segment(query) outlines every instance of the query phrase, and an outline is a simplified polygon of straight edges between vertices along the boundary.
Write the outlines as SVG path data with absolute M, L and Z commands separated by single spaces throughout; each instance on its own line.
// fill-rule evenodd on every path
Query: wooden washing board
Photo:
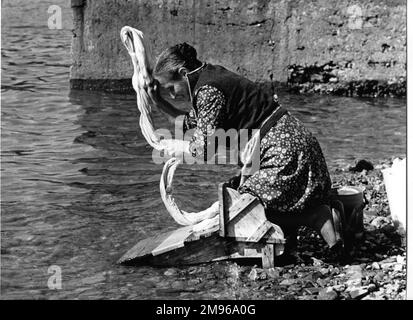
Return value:
M 257 198 L 249 194 L 240 194 L 223 183 L 219 185 L 219 197 L 220 205 L 219 224 L 207 230 L 200 232 L 192 232 L 192 226 L 187 226 L 139 241 L 135 246 L 119 259 L 118 263 L 130 265 L 144 265 L 166 266 L 189 265 L 224 260 L 261 258 L 263 268 L 270 268 L 274 266 L 275 257 L 283 253 L 285 240 L 281 229 L 267 220 L 265 215 L 264 208 Z

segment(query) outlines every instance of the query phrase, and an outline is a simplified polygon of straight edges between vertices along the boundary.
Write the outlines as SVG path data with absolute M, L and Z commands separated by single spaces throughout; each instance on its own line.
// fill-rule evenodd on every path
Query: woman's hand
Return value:
M 149 85 L 144 88 L 148 95 L 152 103 L 153 104 L 167 115 L 168 119 L 171 123 L 175 123 L 175 118 L 181 115 L 185 115 L 187 112 L 179 109 L 175 107 L 166 100 L 161 96 L 160 91 L 161 86 L 158 80 L 154 79 Z
M 155 105 L 160 106 L 164 103 L 164 99 L 162 97 L 160 93 L 160 84 L 158 80 L 154 79 L 153 80 L 150 84 L 149 84 L 147 88 L 145 88 L 150 98 Z
M 181 140 L 167 139 L 165 139 L 160 141 L 161 146 L 162 146 L 167 154 L 171 156 L 178 156 L 183 154 L 184 153 L 189 153 L 189 141 Z

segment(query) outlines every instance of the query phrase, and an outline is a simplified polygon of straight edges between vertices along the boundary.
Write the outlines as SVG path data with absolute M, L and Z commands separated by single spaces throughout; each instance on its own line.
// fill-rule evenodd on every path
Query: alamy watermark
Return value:
M 51 29 L 57 29 L 59 30 L 63 28 L 62 23 L 62 10 L 60 6 L 56 5 L 51 5 L 50 7 L 49 5 L 48 11 L 47 11 L 49 15 L 48 22 L 48 28 Z
M 230 129 L 226 130 L 222 129 L 217 129 L 207 133 L 203 133 L 199 140 L 201 143 L 197 144 L 196 155 L 189 152 L 177 152 L 174 154 L 168 154 L 162 150 L 153 149 L 152 158 L 155 164 L 162 164 L 169 160 L 171 156 L 178 158 L 182 163 L 191 164 L 228 164 L 237 165 L 244 164 L 244 168 L 248 168 L 247 171 L 258 171 L 260 162 L 260 139 L 255 139 L 253 144 L 250 138 L 260 134 L 259 129 Z M 184 134 L 182 127 L 182 116 L 176 118 L 175 123 L 175 132 L 174 136 L 171 131 L 167 129 L 158 129 L 154 131 L 161 139 L 170 140 L 183 141 L 194 143 L 193 139 L 196 128 L 187 130 Z
M 58 290 L 62 289 L 62 272 L 61 267 L 60 267 L 56 265 L 53 265 L 48 268 L 47 273 L 52 275 L 48 278 L 47 285 L 50 290 Z

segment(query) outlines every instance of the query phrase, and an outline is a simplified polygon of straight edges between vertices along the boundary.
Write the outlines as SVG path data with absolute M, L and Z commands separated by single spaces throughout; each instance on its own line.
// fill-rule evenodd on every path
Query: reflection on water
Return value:
M 47 30 L 47 7 L 60 1 L 49 2 L 41 0 L 36 2 L 2 1 L 2 174 L 1 178 L 2 224 L 2 268 L 1 289 L 4 298 L 163 298 L 171 297 L 234 298 L 239 289 L 234 282 L 209 280 L 193 288 L 189 284 L 202 276 L 190 272 L 184 277 L 163 275 L 165 270 L 147 267 L 127 268 L 114 264 L 117 259 L 139 239 L 178 227 L 165 211 L 159 195 L 159 179 L 162 167 L 151 162 L 151 151 L 139 131 L 135 97 L 68 90 L 71 33 L 70 10 L 66 1 L 61 1 L 65 16 L 64 30 Z M 405 99 L 359 99 L 336 97 L 300 96 L 280 93 L 280 101 L 307 125 L 319 139 L 331 168 L 361 158 L 373 160 L 405 154 L 406 126 L 405 122 L 406 104 Z M 198 166 L 181 165 L 176 174 L 176 195 L 181 206 L 191 210 L 204 208 L 216 200 L 216 185 L 236 173 L 236 168 L 229 166 Z M 62 290 L 54 291 L 47 288 L 48 268 L 53 264 L 62 268 Z M 204 267 L 205 274 L 217 272 L 223 277 L 231 277 L 231 265 L 219 264 Z M 156 127 L 170 127 L 159 113 L 154 113 Z M 23 13 L 27 19 L 20 19 Z

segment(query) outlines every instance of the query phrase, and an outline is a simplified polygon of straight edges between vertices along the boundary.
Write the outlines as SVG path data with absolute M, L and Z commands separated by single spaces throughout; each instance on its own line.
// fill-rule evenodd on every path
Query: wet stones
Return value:
M 271 268 L 267 270 L 267 273 L 268 277 L 274 279 L 279 277 L 280 275 L 280 270 L 278 270 L 282 268 Z
M 371 266 L 373 270 L 380 270 L 380 266 L 378 262 L 373 262 Z
M 355 96 L 382 97 L 386 96 L 395 97 L 405 97 L 407 90 L 406 81 L 404 77 L 400 77 L 396 79 L 386 80 L 362 80 L 342 81 L 338 75 L 342 73 L 346 68 L 331 61 L 323 65 L 316 65 L 305 66 L 293 64 L 288 67 L 288 73 L 287 86 L 291 92 L 300 93 L 312 93 L 329 94 L 349 96 Z
M 290 286 L 296 283 L 296 280 L 294 279 L 286 279 L 282 280 L 279 284 L 281 286 Z
M 249 279 L 253 281 L 255 281 L 259 279 L 259 277 L 257 269 L 253 268 L 255 269 L 252 269 L 248 276 Z
M 338 298 L 338 294 L 337 293 L 333 288 L 329 287 L 321 289 L 318 294 L 318 299 L 321 300 L 334 300 Z
M 177 270 L 172 268 L 169 269 L 164 272 L 165 277 L 166 276 L 174 276 L 178 274 Z
M 374 169 L 374 167 L 372 163 L 366 160 L 359 160 L 354 167 L 350 167 L 349 170 L 349 171 L 354 172 L 361 172 L 364 170 L 369 171 Z

